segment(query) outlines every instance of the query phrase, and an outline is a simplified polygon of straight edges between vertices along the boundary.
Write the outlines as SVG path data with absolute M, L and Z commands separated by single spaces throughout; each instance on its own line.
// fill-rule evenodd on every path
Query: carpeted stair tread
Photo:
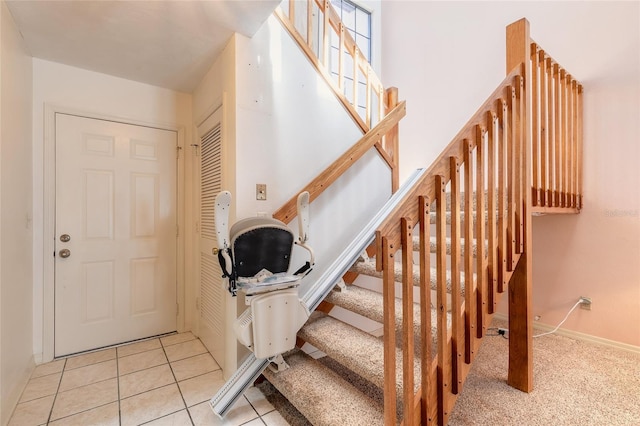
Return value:
M 383 341 L 361 330 L 327 315 L 316 312 L 313 316 L 298 333 L 299 337 L 317 348 L 347 368 L 379 387 L 384 387 L 384 345 Z M 402 369 L 397 369 L 396 381 L 399 393 L 402 391 Z M 402 365 L 402 349 L 396 348 L 396 365 Z M 416 359 L 414 365 L 415 378 L 420 378 L 420 361 Z
M 355 285 L 349 285 L 346 290 L 333 289 L 325 299 L 327 302 L 353 312 L 377 322 L 382 323 L 384 319 L 383 304 L 383 297 L 381 293 L 373 291 Z M 395 326 L 397 331 L 402 329 L 402 299 L 396 298 L 395 302 L 396 322 Z M 420 335 L 420 303 L 414 303 L 414 330 L 416 335 Z M 437 313 L 434 309 L 430 307 L 431 318 L 434 325 L 432 330 L 435 334 L 435 321 L 437 317 Z
M 432 236 L 430 239 L 430 253 L 437 253 L 437 238 Z M 420 239 L 418 236 L 414 236 L 412 240 L 413 244 L 413 251 L 420 251 Z M 450 237 L 445 239 L 446 253 L 447 255 L 451 255 L 451 241 Z M 476 240 L 473 238 L 472 243 L 473 257 L 476 257 L 477 253 L 477 247 Z M 464 255 L 465 251 L 465 239 L 460 239 L 460 246 L 461 250 L 460 255 Z M 488 244 L 485 241 L 485 251 Z
M 356 262 L 349 270 L 356 273 L 378 278 L 382 278 L 382 271 L 376 271 L 375 258 L 370 258 L 369 260 Z M 430 286 L 432 290 L 437 290 L 437 272 L 436 268 L 431 268 L 430 279 Z M 420 265 L 414 264 L 413 267 L 413 282 L 415 286 L 419 285 L 420 279 Z M 402 282 L 402 268 L 400 263 L 395 264 L 394 278 L 396 282 Z M 452 288 L 451 274 L 448 269 L 446 272 L 446 284 L 447 292 L 450 293 Z M 460 285 L 461 295 L 465 295 L 465 276 L 464 272 L 460 272 Z
M 284 371 L 275 373 L 268 369 L 262 374 L 314 425 L 319 426 L 342 425 L 367 426 L 383 424 L 383 410 L 381 405 L 359 391 L 333 371 L 307 355 L 300 351 L 296 351 L 284 357 L 290 368 Z

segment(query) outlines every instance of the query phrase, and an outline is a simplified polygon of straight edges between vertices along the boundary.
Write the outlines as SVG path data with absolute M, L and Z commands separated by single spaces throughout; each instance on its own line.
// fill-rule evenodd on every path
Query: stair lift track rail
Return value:
M 310 312 L 314 311 L 334 287 L 340 279 L 356 261 L 358 257 L 374 240 L 376 230 L 406 195 L 422 177 L 427 169 L 417 169 L 391 197 L 372 219 L 363 228 L 331 266 L 329 266 L 321 276 L 304 295 L 302 299 Z M 271 359 L 258 359 L 251 352 L 242 364 L 210 401 L 210 405 L 217 416 L 224 417 L 237 401 L 267 367 L 270 363 Z

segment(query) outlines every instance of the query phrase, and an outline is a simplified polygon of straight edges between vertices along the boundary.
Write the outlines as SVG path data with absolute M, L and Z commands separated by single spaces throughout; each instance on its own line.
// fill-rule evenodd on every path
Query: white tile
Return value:
M 122 399 L 151 390 L 165 386 L 176 382 L 168 364 L 164 364 L 159 366 L 135 372 L 127 375 L 121 376 L 119 380 L 120 392 L 120 398 Z
M 186 332 L 184 333 L 176 334 L 160 338 L 162 345 L 166 347 L 172 345 L 195 339 L 195 336 L 190 332 Z
M 218 371 L 199 376 L 179 382 L 178 385 L 185 401 L 188 407 L 210 400 L 225 383 L 221 370 Z
M 65 370 L 73 369 L 100 362 L 102 362 L 116 358 L 116 349 L 114 348 L 99 351 L 76 356 L 68 358 L 65 366 Z
M 46 423 L 50 414 L 54 399 L 54 395 L 18 404 L 15 409 L 13 414 L 7 426 L 38 426 Z
M 208 401 L 189 408 L 189 410 L 195 426 L 218 426 L 222 425 L 227 426 L 235 426 L 242 425 L 255 419 L 259 420 L 258 415 L 244 398 L 240 398 L 238 401 L 222 420 L 214 414 Z
M 184 426 L 192 424 L 190 417 L 186 409 L 155 420 L 145 424 L 144 426 Z
M 66 359 L 62 359 L 54 361 L 47 363 L 38 365 L 34 370 L 31 376 L 32 379 L 43 376 L 61 372 L 63 370 L 65 363 Z
M 282 416 L 278 411 L 273 411 L 263 416 L 262 415 L 262 419 L 266 425 L 267 426 L 289 426 L 289 423 Z
M 207 350 L 201 342 L 201 341 L 197 339 L 165 347 L 165 351 L 168 359 L 172 362 L 205 353 L 207 353 Z
M 262 418 L 257 418 L 253 420 L 246 423 L 243 423 L 242 426 L 265 426 L 265 423 L 260 419 Z
M 115 378 L 89 385 L 58 393 L 56 399 L 51 416 L 52 421 L 98 407 L 118 400 L 118 392 L 117 379 Z
M 206 353 L 177 361 L 171 363 L 171 367 L 176 378 L 176 380 L 180 381 L 220 369 L 220 367 L 209 353 Z
M 30 379 L 21 396 L 19 402 L 25 402 L 47 396 L 56 394 L 62 373 L 57 373 L 32 379 Z
M 161 348 L 160 340 L 156 338 L 157 339 L 153 339 L 135 343 L 128 344 L 117 348 L 117 354 L 119 358 L 122 357 L 132 355 L 143 352 L 155 349 Z
M 266 398 L 264 394 L 258 389 L 254 387 L 250 387 L 245 393 L 244 395 L 248 400 L 253 407 L 261 416 L 265 414 L 274 410 L 274 408 L 271 404 Z
M 110 360 L 101 363 L 93 364 L 75 369 L 70 370 L 66 370 L 63 374 L 60 384 L 59 392 L 61 392 L 75 388 L 117 377 L 117 373 L 116 360 Z
M 84 412 L 60 419 L 48 424 L 51 426 L 83 426 L 87 425 L 104 426 L 119 426 L 119 407 L 118 402 L 114 402 Z
M 163 350 L 161 348 L 141 353 L 124 357 L 118 359 L 118 374 L 121 376 L 167 363 L 167 359 Z
M 184 409 L 185 407 L 176 384 L 170 385 L 127 398 L 120 401 L 121 421 L 121 426 L 137 425 L 154 420 Z

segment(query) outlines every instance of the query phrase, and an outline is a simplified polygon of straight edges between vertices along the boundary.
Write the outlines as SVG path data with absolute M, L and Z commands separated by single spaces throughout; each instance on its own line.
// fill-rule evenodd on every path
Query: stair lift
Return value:
M 292 322 L 298 321 L 295 327 L 291 324 L 285 329 L 298 331 L 306 321 L 301 318 L 315 310 L 367 247 L 374 241 L 376 229 L 426 173 L 426 169 L 419 169 L 410 175 L 400 188 L 340 253 L 333 262 L 325 267 L 324 271 L 306 291 L 299 303 L 307 311 L 303 316 L 297 305 L 294 309 L 285 304 L 292 314 Z M 263 371 L 274 363 L 280 368 L 285 367 L 280 362 L 282 353 L 266 358 L 258 358 L 255 350 L 257 341 L 260 347 L 265 343 L 257 340 L 266 338 L 258 334 L 256 340 L 251 341 L 252 351 L 229 379 L 210 400 L 210 405 L 215 415 L 222 419 L 229 412 L 235 403 L 260 375 Z M 228 212 L 231 201 L 231 196 L 229 192 L 220 194 L 216 201 L 216 226 L 219 244 L 218 257 L 226 277 L 230 274 L 229 291 L 233 294 L 239 290 L 255 296 L 266 296 L 270 293 L 255 293 L 249 288 L 259 283 L 252 282 L 252 277 L 241 277 L 236 273 L 233 284 L 233 260 L 238 265 L 238 258 L 234 258 L 233 237 L 239 235 L 241 221 L 233 226 L 230 234 L 228 230 Z M 314 262 L 313 252 L 305 245 L 308 238 L 308 209 L 309 199 L 308 193 L 304 192 L 298 197 L 298 218 L 300 230 L 297 244 L 309 251 L 311 258 L 306 267 L 306 271 L 293 273 L 301 278 L 308 273 Z M 238 324 L 237 328 L 247 343 L 256 335 L 255 326 Z M 263 284 L 284 285 L 284 289 L 293 288 L 297 289 L 297 285 L 286 287 L 284 276 L 279 276 L 270 280 L 263 279 Z M 256 323 L 257 317 L 251 307 L 242 314 L 247 322 Z M 295 341 L 295 334 L 285 342 L 281 347 L 290 347 Z M 262 303 L 256 303 L 257 310 L 265 309 Z M 265 218 L 252 218 L 257 222 L 266 223 L 274 219 L 269 219 L 264 222 L 256 220 Z M 249 229 L 249 226 L 242 225 L 242 229 Z M 282 283 L 277 284 L 273 282 L 281 279 Z M 227 264 L 232 268 L 228 274 Z M 250 221 L 246 219 L 246 225 L 250 225 Z M 261 347 L 259 354 L 264 355 Z M 281 226 L 285 225 L 276 221 Z
M 253 217 L 240 220 L 229 229 L 229 210 L 231 202 L 231 192 L 223 191 L 215 199 L 215 221 L 218 244 L 218 258 L 224 277 L 228 279 L 228 291 L 235 297 L 238 291 L 245 295 L 245 302 L 248 307 L 235 321 L 234 328 L 238 341 L 252 351 L 256 358 L 269 360 L 271 369 L 276 364 L 278 371 L 288 368 L 281 355 L 293 349 L 296 342 L 296 334 L 309 317 L 310 312 L 299 296 L 298 292 L 301 281 L 311 270 L 314 264 L 313 250 L 307 245 L 309 224 L 309 192 L 299 194 L 297 201 L 299 236 L 295 244 L 308 251 L 309 260 L 292 274 L 288 273 L 295 234 L 282 222 L 271 217 Z

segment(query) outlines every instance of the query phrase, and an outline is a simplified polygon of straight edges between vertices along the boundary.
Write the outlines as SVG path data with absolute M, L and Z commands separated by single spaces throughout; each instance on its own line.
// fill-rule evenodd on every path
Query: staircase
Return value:
M 316 360 L 297 349 L 285 355 L 289 369 L 276 373 L 266 369 L 263 374 L 313 425 L 446 424 L 502 295 L 508 293 L 510 339 L 508 384 L 527 393 L 533 389 L 531 279 L 531 217 L 533 213 L 576 214 L 582 207 L 581 161 L 582 115 L 582 86 L 529 37 L 529 23 L 524 19 L 507 26 L 507 76 L 434 162 L 393 205 L 370 238 L 373 242 L 342 278 L 349 285 L 330 291 L 298 335 L 300 344 L 307 342 L 327 354 L 323 360 Z M 405 114 L 404 102 L 398 102 L 396 90 L 377 88 L 375 93 L 386 105 L 375 120 L 368 106 L 366 117 L 355 118 L 355 110 L 349 112 L 363 129 L 364 137 L 306 187 L 312 202 L 369 149 L 375 148 L 390 166 L 393 191 L 398 188 L 397 123 Z M 343 102 L 344 86 L 331 81 L 320 58 L 322 47 L 313 52 L 310 35 L 305 39 L 288 19 L 283 9 L 275 12 Z M 337 306 L 381 324 L 384 336 L 377 337 L 336 319 L 329 312 Z M 323 34 L 339 29 L 341 49 L 357 56 L 357 48 L 344 32 L 329 3 L 311 0 L 325 16 Z M 273 215 L 288 224 L 295 216 L 295 196 Z M 360 286 L 363 275 L 377 278 L 376 289 Z M 289 13 L 293 15 L 296 2 L 291 1 Z

